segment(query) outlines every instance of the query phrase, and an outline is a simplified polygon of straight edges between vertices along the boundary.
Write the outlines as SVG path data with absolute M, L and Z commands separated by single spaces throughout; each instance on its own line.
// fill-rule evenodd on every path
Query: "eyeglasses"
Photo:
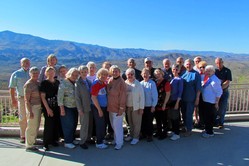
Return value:
M 175 68 L 171 69 L 174 70 L 178 71 L 179 70 Z
M 203 68 L 204 69 L 206 67 L 202 66 L 198 68 L 201 68 L 199 69 Z
M 131 73 L 126 74 L 129 76 L 133 76 L 135 74 Z

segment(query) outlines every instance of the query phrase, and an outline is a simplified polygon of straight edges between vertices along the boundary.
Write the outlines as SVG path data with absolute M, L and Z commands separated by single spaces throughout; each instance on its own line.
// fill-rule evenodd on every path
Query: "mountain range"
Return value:
M 119 65 L 123 68 L 125 68 L 127 59 L 132 57 L 138 60 L 137 63 L 140 68 L 144 64 L 142 59 L 148 56 L 152 57 L 155 66 L 161 66 L 162 59 L 166 57 L 174 61 L 177 57 L 181 56 L 185 59 L 188 58 L 192 58 L 197 55 L 204 56 L 207 61 L 213 61 L 213 58 L 218 57 L 216 56 L 224 57 L 230 62 L 237 61 L 241 58 L 238 57 L 243 57 L 244 60 L 249 58 L 249 54 L 237 54 L 224 52 L 208 51 L 197 51 L 175 50 L 154 50 L 138 49 L 126 48 L 122 49 L 110 48 L 102 46 L 80 43 L 71 41 L 55 40 L 50 40 L 39 37 L 26 34 L 22 34 L 9 31 L 2 31 L 0 34 L 0 61 L 1 67 L 0 80 L 8 80 L 10 76 L 11 72 L 19 68 L 19 62 L 22 57 L 27 57 L 31 59 L 31 64 L 40 67 L 46 65 L 46 57 L 52 53 L 56 54 L 60 64 L 64 64 L 68 66 L 77 66 L 81 64 L 85 64 L 89 61 L 93 61 L 99 64 L 105 61 L 109 61 L 114 62 Z

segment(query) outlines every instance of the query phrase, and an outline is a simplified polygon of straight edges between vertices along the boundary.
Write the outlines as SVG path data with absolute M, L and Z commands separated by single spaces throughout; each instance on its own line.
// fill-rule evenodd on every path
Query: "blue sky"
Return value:
M 56 39 L 67 40 L 90 44 L 95 44 L 112 48 L 139 48 L 159 50 L 169 50 L 173 49 L 197 51 L 221 51 L 237 53 L 249 53 L 249 0 L 2 0 L 0 3 L 0 31 L 8 30 L 16 32 L 34 35 L 49 39 Z

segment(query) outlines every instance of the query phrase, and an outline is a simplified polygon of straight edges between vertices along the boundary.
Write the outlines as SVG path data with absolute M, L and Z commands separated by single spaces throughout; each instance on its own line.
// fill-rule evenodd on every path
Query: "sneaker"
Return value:
M 103 143 L 101 144 L 96 144 L 96 147 L 99 149 L 105 149 L 109 146 Z
M 80 141 L 78 140 L 74 140 L 73 143 L 74 145 L 78 145 Z
M 180 135 L 174 134 L 169 138 L 174 141 L 180 139 Z
M 86 143 L 82 144 L 79 146 L 83 149 L 88 149 L 88 147 Z
M 205 131 L 202 135 L 203 138 L 209 138 L 214 136 L 214 134 L 207 134 Z
M 50 150 L 48 145 L 47 144 L 43 146 L 44 151 L 49 151 Z
M 124 139 L 124 140 L 128 142 L 132 140 L 132 138 L 133 137 L 129 136 Z
M 139 139 L 137 139 L 133 138 L 130 144 L 133 145 L 137 144 L 139 141 Z
M 75 148 L 76 146 L 74 144 L 70 143 L 66 143 L 65 142 L 64 147 L 71 149 Z
M 120 150 L 123 146 L 124 145 L 117 145 L 113 148 L 116 150 Z

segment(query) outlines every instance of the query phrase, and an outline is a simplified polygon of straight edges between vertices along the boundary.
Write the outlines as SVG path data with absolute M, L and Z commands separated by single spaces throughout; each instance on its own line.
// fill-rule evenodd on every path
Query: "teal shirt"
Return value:
M 9 84 L 9 88 L 16 88 L 17 95 L 20 96 L 24 96 L 24 87 L 23 89 L 24 84 L 28 81 L 30 77 L 29 75 L 29 71 L 26 71 L 22 68 L 18 70 L 13 73 L 12 74 L 10 78 Z
M 63 106 L 63 105 L 69 108 L 74 108 L 76 107 L 75 90 L 75 85 L 70 82 L 69 80 L 65 79 L 63 79 L 65 80 L 61 82 L 59 86 L 58 94 L 57 98 L 58 96 L 58 104 L 59 106 Z
M 199 73 L 193 70 L 189 71 L 185 71 L 185 73 L 180 77 L 183 78 L 184 84 L 182 97 L 182 101 L 189 102 L 195 102 L 197 92 L 200 91 L 201 91 L 201 77 Z

